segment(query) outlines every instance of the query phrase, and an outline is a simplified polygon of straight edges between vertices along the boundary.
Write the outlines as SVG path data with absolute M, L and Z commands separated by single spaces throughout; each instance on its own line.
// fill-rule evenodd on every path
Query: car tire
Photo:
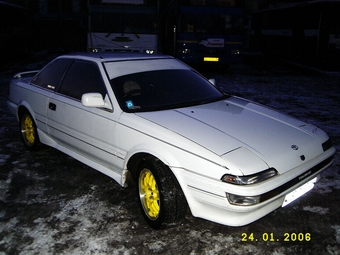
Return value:
M 182 222 L 185 216 L 187 209 L 187 203 L 184 195 L 175 177 L 169 168 L 159 160 L 154 158 L 144 160 L 139 167 L 137 173 L 137 191 L 139 198 L 141 211 L 146 222 L 154 229 L 164 229 L 170 226 L 175 226 Z
M 28 150 L 35 150 L 40 142 L 39 139 L 36 127 L 36 125 L 30 113 L 26 111 L 20 115 L 19 127 L 22 140 L 25 146 Z

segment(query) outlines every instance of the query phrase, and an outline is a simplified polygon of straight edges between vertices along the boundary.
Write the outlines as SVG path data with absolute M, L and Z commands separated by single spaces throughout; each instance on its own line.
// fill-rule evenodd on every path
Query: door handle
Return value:
M 55 111 L 56 109 L 56 104 L 52 103 L 49 103 L 49 109 Z

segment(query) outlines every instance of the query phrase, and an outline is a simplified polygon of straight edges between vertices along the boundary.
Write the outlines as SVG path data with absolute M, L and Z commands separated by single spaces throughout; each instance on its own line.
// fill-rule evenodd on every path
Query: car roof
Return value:
M 58 58 L 64 58 L 83 59 L 90 60 L 98 62 L 119 61 L 143 60 L 154 59 L 175 59 L 172 57 L 167 55 L 159 54 L 154 54 L 132 53 L 77 53 L 75 54 L 71 54 L 59 56 Z

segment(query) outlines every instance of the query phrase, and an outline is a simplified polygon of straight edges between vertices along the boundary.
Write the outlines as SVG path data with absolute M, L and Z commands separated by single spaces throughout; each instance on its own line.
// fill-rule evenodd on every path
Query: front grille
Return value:
M 307 171 L 288 182 L 275 189 L 261 195 L 260 198 L 260 202 L 263 202 L 280 194 L 286 190 L 300 182 L 307 177 L 311 176 L 312 175 L 322 169 L 333 162 L 333 156 L 321 162 Z

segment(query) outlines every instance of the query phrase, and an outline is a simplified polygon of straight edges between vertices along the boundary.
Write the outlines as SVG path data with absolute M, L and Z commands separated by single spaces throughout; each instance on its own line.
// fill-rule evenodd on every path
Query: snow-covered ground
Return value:
M 217 82 L 225 91 L 239 95 L 277 109 L 320 127 L 330 135 L 337 149 L 334 164 L 323 173 L 323 177 L 314 189 L 298 200 L 247 226 L 236 228 L 224 226 L 193 217 L 188 213 L 185 222 L 178 227 L 160 231 L 154 231 L 145 224 L 137 206 L 134 190 L 122 188 L 111 179 L 53 149 L 45 147 L 34 153 L 26 151 L 21 144 L 16 121 L 7 111 L 6 103 L 9 81 L 14 72 L 42 67 L 40 62 L 12 67 L 0 73 L 0 145 L 0 254 L 185 254 L 318 254 L 340 254 L 340 208 L 338 204 L 340 192 L 340 158 L 339 154 L 340 134 L 340 74 L 297 69 L 280 62 L 273 62 L 261 59 L 253 59 L 250 64 L 233 65 L 228 72 L 218 74 L 206 71 L 205 76 L 216 78 Z

